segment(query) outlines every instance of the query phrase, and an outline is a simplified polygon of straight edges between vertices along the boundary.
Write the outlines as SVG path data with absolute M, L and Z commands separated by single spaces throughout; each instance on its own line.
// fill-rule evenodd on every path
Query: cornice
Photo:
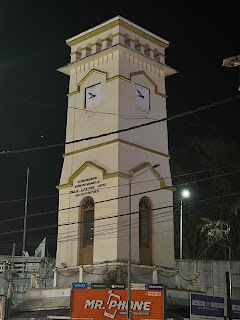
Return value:
M 63 156 L 64 158 L 68 156 L 74 155 L 79 153 L 91 150 L 97 148 L 108 145 L 113 143 L 118 142 L 118 139 L 114 139 L 114 140 L 107 141 L 102 143 L 91 146 L 76 150 L 66 153 L 63 154 Z
M 147 33 L 130 24 L 125 21 L 119 19 L 114 21 L 113 21 L 100 27 L 85 34 L 68 41 L 68 39 L 66 42 L 69 47 L 75 46 L 77 44 L 89 39 L 102 33 L 112 29 L 115 27 L 123 27 L 130 31 L 131 31 L 145 39 L 150 41 L 164 48 L 164 49 L 168 47 L 168 43 L 166 43 Z
M 94 53 L 90 55 L 72 62 L 68 63 L 68 64 L 57 69 L 58 71 L 68 75 L 70 75 L 70 71 L 77 68 L 82 65 L 90 62 L 94 59 L 98 59 L 108 54 L 110 54 L 116 51 L 120 50 L 131 53 L 134 56 L 138 59 L 147 63 L 151 63 L 154 67 L 159 69 L 165 72 L 165 76 L 168 76 L 177 73 L 177 71 L 173 69 L 164 63 L 145 55 L 142 53 L 136 50 L 134 50 L 125 45 L 124 45 L 120 43 L 113 45 L 109 47 Z M 160 52 L 158 54 L 162 55 Z M 76 54 L 76 51 L 73 53 Z
M 167 48 L 168 46 L 168 44 L 158 39 L 151 35 L 150 35 L 143 31 L 125 22 L 120 20 L 120 26 L 124 27 L 129 30 L 132 31 L 142 37 L 164 48 Z
M 80 149 L 76 150 L 63 154 L 63 156 L 64 158 L 69 156 L 77 154 L 83 152 L 95 149 L 101 147 L 109 145 L 115 143 L 119 142 L 125 144 L 126 144 L 139 149 L 152 153 L 156 154 L 163 157 L 170 159 L 170 155 L 160 152 L 156 150 L 145 147 L 128 141 L 121 139 L 114 139 L 109 141 L 108 141 L 98 144 Z
M 69 47 L 71 47 L 81 42 L 89 39 L 93 37 L 111 29 L 119 25 L 118 19 L 109 23 L 94 30 L 90 31 L 87 33 L 72 40 L 66 42 Z

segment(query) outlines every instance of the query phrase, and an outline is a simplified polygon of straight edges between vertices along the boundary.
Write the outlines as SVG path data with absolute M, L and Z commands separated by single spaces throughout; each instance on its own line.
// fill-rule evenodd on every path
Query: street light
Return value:
M 29 183 L 29 179 L 30 169 L 28 166 L 27 171 L 26 184 L 25 201 L 24 219 L 24 221 L 23 235 L 22 250 L 22 256 L 25 256 L 26 254 L 26 232 L 27 220 L 27 216 L 28 200 L 28 195 Z
M 128 195 L 129 201 L 129 222 L 128 227 L 129 225 L 128 240 L 129 240 L 128 247 L 129 248 L 128 253 L 128 302 L 127 319 L 130 320 L 131 320 L 131 210 L 132 212 L 131 206 L 132 188 L 132 180 L 138 176 L 151 169 L 160 166 L 160 164 L 155 164 L 155 165 L 145 168 L 147 169 L 135 175 L 132 172 L 132 176 L 128 179 L 129 183 L 129 197 Z
M 187 198 L 191 195 L 190 194 L 189 190 L 185 189 L 184 189 L 181 194 L 181 198 L 180 215 L 180 260 L 182 260 L 182 256 L 183 250 L 182 251 L 183 235 L 183 198 Z

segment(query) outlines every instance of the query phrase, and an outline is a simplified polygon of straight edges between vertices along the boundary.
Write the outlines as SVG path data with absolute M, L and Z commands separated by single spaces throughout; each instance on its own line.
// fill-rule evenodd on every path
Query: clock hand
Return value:
M 137 90 L 139 94 L 138 96 L 142 98 L 144 98 L 144 97 L 139 90 Z
M 92 96 L 88 98 L 90 99 L 96 96 L 96 95 L 93 94 L 89 92 L 87 93 L 90 95 Z

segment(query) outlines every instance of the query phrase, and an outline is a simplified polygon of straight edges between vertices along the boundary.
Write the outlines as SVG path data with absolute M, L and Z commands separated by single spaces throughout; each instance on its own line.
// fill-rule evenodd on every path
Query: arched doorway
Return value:
M 93 257 L 94 235 L 94 202 L 92 198 L 88 198 L 83 201 L 83 202 L 80 209 L 80 259 L 79 263 L 82 265 L 91 264 L 93 263 Z
M 151 205 L 149 199 L 146 197 L 141 198 L 141 199 L 139 203 L 139 263 L 145 265 L 152 265 L 152 224 L 151 209 Z

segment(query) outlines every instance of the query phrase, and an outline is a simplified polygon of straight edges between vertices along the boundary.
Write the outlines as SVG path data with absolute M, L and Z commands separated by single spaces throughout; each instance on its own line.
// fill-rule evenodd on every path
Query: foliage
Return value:
M 127 273 L 122 266 L 114 266 L 112 267 L 106 266 L 104 273 L 103 280 L 107 287 L 107 288 L 111 288 L 111 285 L 114 284 L 126 284 L 127 274 Z
M 183 258 L 190 259 L 227 259 L 227 248 L 222 247 L 213 243 L 223 244 L 231 246 L 232 256 L 233 259 L 240 259 L 240 232 L 239 228 L 240 220 L 240 199 L 238 194 L 240 185 L 240 164 L 240 149 L 238 143 L 232 139 L 216 136 L 209 136 L 205 134 L 196 136 L 181 137 L 181 143 L 170 145 L 170 150 L 172 155 L 171 164 L 173 183 L 177 188 L 175 194 L 174 220 L 175 230 L 175 257 L 179 258 L 179 231 L 181 187 L 183 185 L 191 191 L 191 198 L 183 200 Z M 193 175 L 192 172 L 198 172 Z
M 201 235 L 204 235 L 207 243 L 213 242 L 217 243 L 223 241 L 221 240 L 229 242 L 229 238 L 230 228 L 229 224 L 230 223 L 219 220 L 214 220 L 214 221 L 207 218 L 202 218 L 203 224 L 199 226 Z

